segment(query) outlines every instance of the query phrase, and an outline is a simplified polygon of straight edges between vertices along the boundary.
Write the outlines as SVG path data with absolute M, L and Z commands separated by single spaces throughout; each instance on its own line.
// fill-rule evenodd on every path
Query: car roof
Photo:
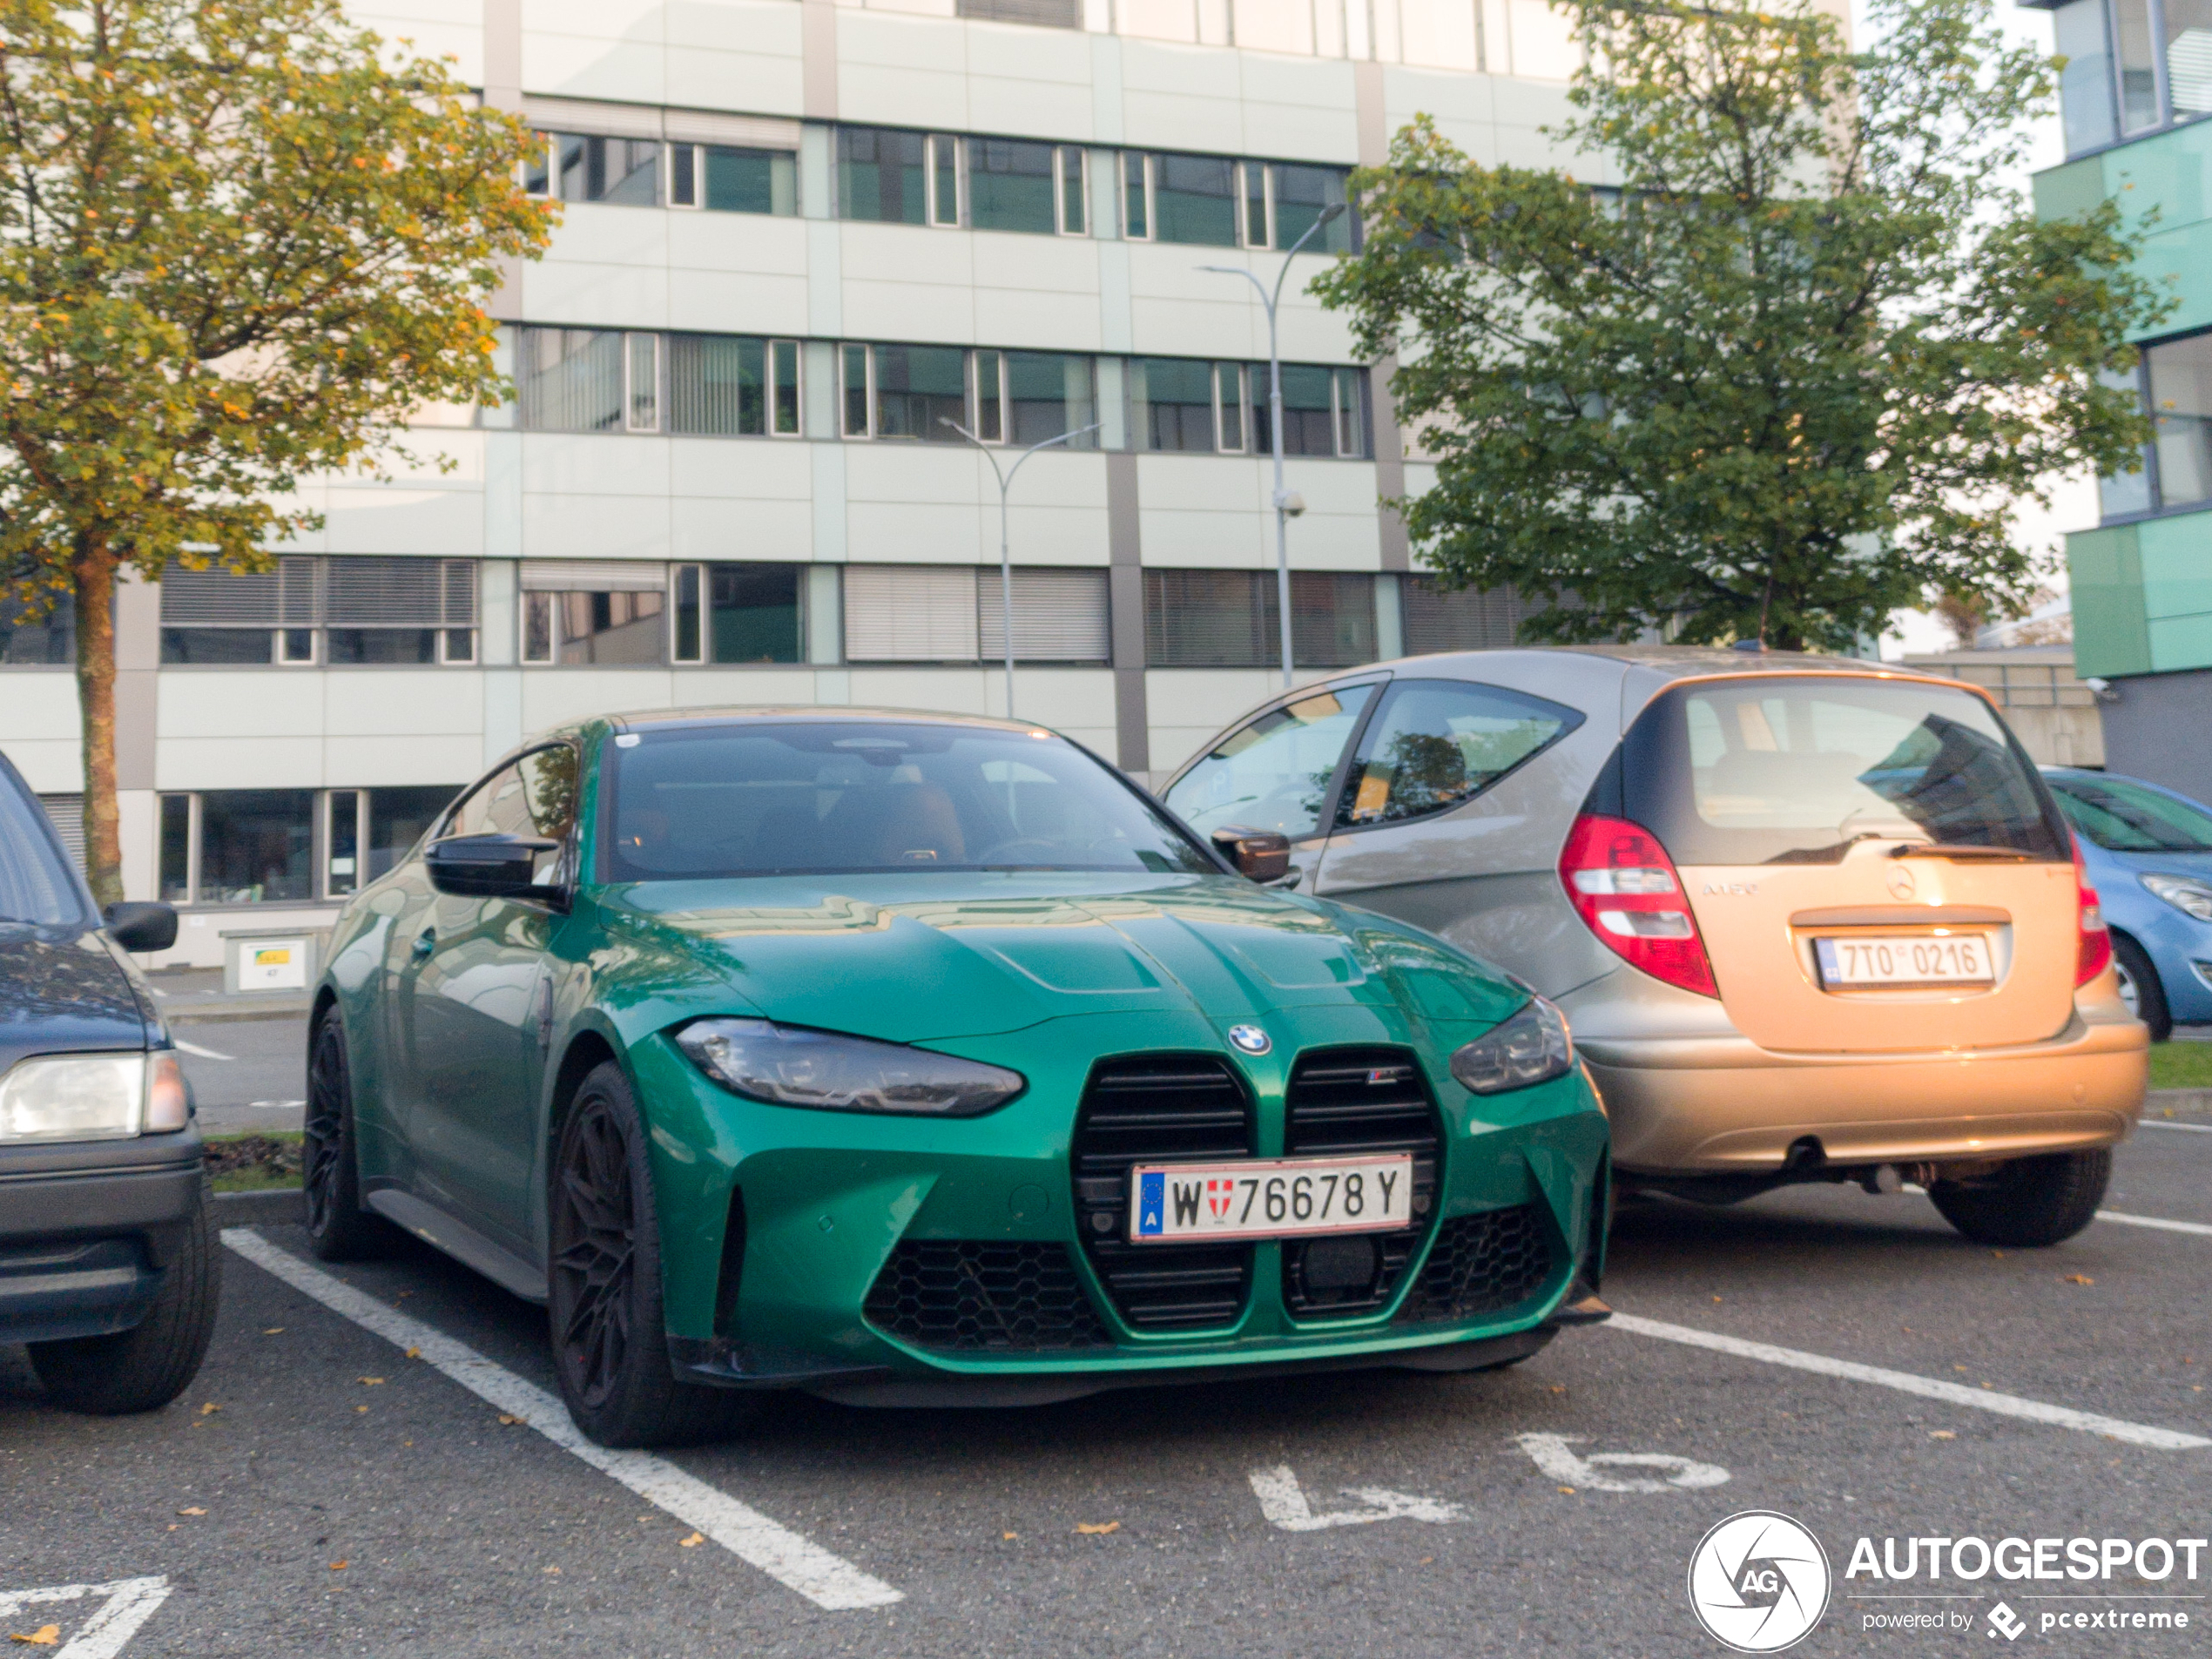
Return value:
M 1526 647 L 1421 655 L 1373 664 L 1374 668 L 1422 669 L 1479 661 L 1495 663 L 1506 658 L 1587 656 L 1638 669 L 1663 681 L 1736 674 L 1755 675 L 1798 671 L 1900 675 L 1915 678 L 1948 678 L 1908 665 L 1823 653 L 1737 650 L 1730 648 L 1636 644 L 1578 644 L 1548 647 Z
M 597 716 L 614 732 L 641 731 L 659 728 L 762 723 L 840 724 L 858 721 L 954 726 L 981 731 L 1026 733 L 1047 729 L 1037 723 L 961 713 L 873 706 L 770 705 L 728 705 L 643 711 Z

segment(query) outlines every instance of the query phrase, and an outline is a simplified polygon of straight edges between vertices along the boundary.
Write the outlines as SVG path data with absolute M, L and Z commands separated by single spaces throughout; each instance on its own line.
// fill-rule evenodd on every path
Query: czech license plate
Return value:
M 1291 1237 L 1401 1229 L 1412 1225 L 1413 1158 L 1407 1154 L 1246 1161 L 1214 1163 L 1140 1164 L 1131 1168 L 1130 1238 L 1133 1242 Z
M 1993 983 L 1993 960 L 1986 934 L 1960 934 L 1946 936 L 1824 937 L 1814 941 L 1824 987 L 1886 987 Z

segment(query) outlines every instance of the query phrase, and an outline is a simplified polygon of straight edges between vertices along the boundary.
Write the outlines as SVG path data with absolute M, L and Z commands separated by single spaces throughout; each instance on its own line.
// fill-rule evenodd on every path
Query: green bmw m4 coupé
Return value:
M 857 1405 L 1038 1403 L 1121 1386 L 1384 1365 L 1441 1371 L 1494 1368 L 1536 1352 L 1561 1325 L 1600 1319 L 1608 1127 L 1557 1012 L 1503 974 L 1398 921 L 1267 889 L 1287 861 L 1280 836 L 1230 829 L 1204 842 L 1089 752 L 1044 730 L 980 718 L 807 709 L 661 713 L 589 721 L 531 743 L 457 800 L 408 860 L 350 900 L 336 925 L 310 1023 L 306 1182 L 313 1246 L 328 1259 L 368 1251 L 395 1224 L 548 1309 L 558 1383 L 580 1427 L 610 1446 L 675 1442 L 723 1432 L 765 1388 L 795 1387 Z

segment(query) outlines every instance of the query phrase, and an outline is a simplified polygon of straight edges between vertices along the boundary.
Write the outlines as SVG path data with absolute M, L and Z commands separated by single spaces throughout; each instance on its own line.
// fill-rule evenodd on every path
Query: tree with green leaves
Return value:
M 2039 221 L 2006 181 L 2027 150 L 2025 120 L 2049 108 L 2056 65 L 1987 29 L 1986 0 L 1874 0 L 1871 45 L 1851 51 L 1832 17 L 1804 1 L 1570 0 L 1590 51 L 1555 140 L 1610 168 L 1612 188 L 1556 172 L 1474 163 L 1420 118 L 1396 136 L 1388 165 L 1356 176 L 1368 227 L 1364 249 L 1314 285 L 1326 304 L 1347 311 L 1364 354 L 1399 358 L 1392 383 L 1401 421 L 1436 466 L 1434 485 L 1397 504 L 1430 563 L 1453 585 L 1514 586 L 1552 605 L 1523 626 L 1538 639 L 1624 639 L 1670 624 L 1682 640 L 1847 649 L 1899 609 L 1961 593 L 2011 611 L 2035 589 L 2039 561 L 2015 536 L 2016 504 L 2047 501 L 2053 476 L 2136 467 L 2149 428 L 2120 372 L 2134 361 L 2127 341 L 2168 303 L 2131 267 L 2140 238 L 2110 203 L 2074 218 Z
M 266 570 L 286 539 L 320 527 L 319 515 L 292 499 L 303 481 L 353 469 L 382 476 L 411 414 L 429 402 L 497 401 L 506 393 L 485 308 L 503 258 L 538 256 L 550 237 L 552 210 L 523 194 L 518 173 L 530 140 L 518 120 L 480 105 L 448 68 L 350 24 L 330 0 L 0 0 L 0 372 L 7 386 L 0 456 L 0 565 L 14 597 L 37 607 L 73 596 L 83 736 L 86 873 L 103 904 L 122 897 L 116 798 L 113 590 L 126 570 L 156 579 L 169 563 Z

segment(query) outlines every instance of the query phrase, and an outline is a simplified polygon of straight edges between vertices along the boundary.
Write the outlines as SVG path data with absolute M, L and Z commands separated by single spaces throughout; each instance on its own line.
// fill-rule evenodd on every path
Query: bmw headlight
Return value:
M 187 1120 L 189 1098 L 179 1059 L 172 1050 L 37 1056 L 23 1060 L 0 1077 L 0 1143 L 58 1142 L 129 1137 L 142 1133 L 183 1130 Z
M 785 1026 L 756 1019 L 716 1018 L 694 1022 L 676 1034 L 677 1044 L 714 1081 L 735 1093 L 764 1103 L 818 1109 L 951 1117 L 974 1116 L 995 1109 L 1020 1094 L 1027 1081 L 1015 1071 L 912 1047 Z
M 2161 900 L 2200 921 L 2212 921 L 2212 884 L 2199 879 L 2161 873 L 2143 873 L 2139 878 L 2141 885 Z
M 1558 1008 L 1537 995 L 1527 1005 L 1483 1036 L 1460 1048 L 1450 1058 L 1450 1070 L 1454 1078 L 1475 1095 L 1492 1095 L 1531 1086 L 1563 1076 L 1574 1063 L 1573 1048 L 1567 1022 Z

